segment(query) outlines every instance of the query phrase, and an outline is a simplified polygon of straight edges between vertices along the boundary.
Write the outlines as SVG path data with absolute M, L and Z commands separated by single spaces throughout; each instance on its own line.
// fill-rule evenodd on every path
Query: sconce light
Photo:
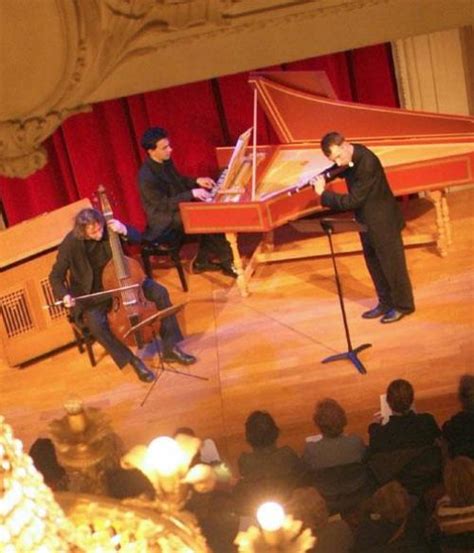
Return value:
M 309 528 L 303 530 L 301 521 L 294 520 L 292 516 L 286 515 L 281 505 L 275 502 L 267 502 L 260 506 L 256 514 L 259 526 L 251 526 L 244 532 L 239 532 L 234 542 L 238 547 L 239 553 L 303 553 L 311 549 L 316 542 L 316 538 L 312 534 Z

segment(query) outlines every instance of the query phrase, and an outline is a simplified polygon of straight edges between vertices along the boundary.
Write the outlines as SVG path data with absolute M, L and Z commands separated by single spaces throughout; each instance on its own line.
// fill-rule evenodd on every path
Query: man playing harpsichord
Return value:
M 141 145 L 147 153 L 147 157 L 140 169 L 138 175 L 138 182 L 141 200 L 147 219 L 148 228 L 145 234 L 146 239 L 152 242 L 158 239 L 163 242 L 175 243 L 182 243 L 184 236 L 184 231 L 179 208 L 179 202 L 200 201 L 209 201 L 212 196 L 210 192 L 215 185 L 214 181 L 208 177 L 202 177 L 195 179 L 181 175 L 175 167 L 171 158 L 172 148 L 166 131 L 159 127 L 152 127 L 145 132 L 141 140 Z M 223 234 L 203 234 L 200 239 L 198 252 L 193 265 L 193 272 L 220 270 L 225 274 L 235 278 L 237 275 L 233 266 L 233 257 L 230 245 Z

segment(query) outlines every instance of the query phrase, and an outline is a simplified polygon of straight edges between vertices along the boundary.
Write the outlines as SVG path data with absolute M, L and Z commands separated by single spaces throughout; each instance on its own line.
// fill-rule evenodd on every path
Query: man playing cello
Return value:
M 73 229 L 66 236 L 59 247 L 57 258 L 49 277 L 55 298 L 64 302 L 65 307 L 72 308 L 72 315 L 75 320 L 83 319 L 93 337 L 100 343 L 111 356 L 120 369 L 130 364 L 140 380 L 151 383 L 155 378 L 154 373 L 146 367 L 143 361 L 132 352 L 129 347 L 113 334 L 108 323 L 107 314 L 113 304 L 109 295 L 89 298 L 76 303 L 75 297 L 102 291 L 102 271 L 112 257 L 111 249 L 108 237 L 109 230 L 119 235 L 122 240 L 132 243 L 140 243 L 141 237 L 139 231 L 114 219 L 109 219 L 106 225 L 104 215 L 96 209 L 87 208 L 80 211 L 75 218 Z M 195 357 L 186 353 L 177 345 L 183 338 L 176 316 L 170 315 L 162 320 L 159 332 L 162 341 L 164 362 L 176 362 L 187 365 L 196 362 Z M 143 293 L 147 300 L 154 302 L 158 310 L 170 307 L 171 303 L 167 289 L 150 278 L 145 278 L 142 284 Z

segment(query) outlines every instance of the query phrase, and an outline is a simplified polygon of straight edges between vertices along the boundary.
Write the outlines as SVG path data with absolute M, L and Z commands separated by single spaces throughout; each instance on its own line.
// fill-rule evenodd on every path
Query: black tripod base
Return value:
M 361 351 L 370 347 L 371 347 L 371 344 L 364 344 L 354 349 L 352 349 L 347 352 L 342 353 L 330 356 L 322 360 L 322 363 L 328 363 L 334 361 L 345 359 L 349 359 L 353 363 L 357 369 L 361 374 L 368 374 L 362 362 L 358 359 L 357 354 Z
M 157 374 L 163 372 L 168 372 L 201 380 L 209 380 L 209 378 L 194 374 L 181 370 L 175 368 L 167 365 L 160 359 L 160 364 L 158 367 L 154 367 L 155 371 L 156 376 Z

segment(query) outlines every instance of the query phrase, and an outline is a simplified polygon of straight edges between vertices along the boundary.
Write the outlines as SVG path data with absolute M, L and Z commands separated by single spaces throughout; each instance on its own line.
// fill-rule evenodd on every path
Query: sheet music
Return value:
M 219 187 L 220 194 L 228 188 L 231 188 L 242 166 L 252 131 L 252 127 L 241 134 L 238 139 L 230 160 L 228 166 L 225 170 L 225 176 Z M 238 201 L 238 196 L 233 198 L 234 201 Z

